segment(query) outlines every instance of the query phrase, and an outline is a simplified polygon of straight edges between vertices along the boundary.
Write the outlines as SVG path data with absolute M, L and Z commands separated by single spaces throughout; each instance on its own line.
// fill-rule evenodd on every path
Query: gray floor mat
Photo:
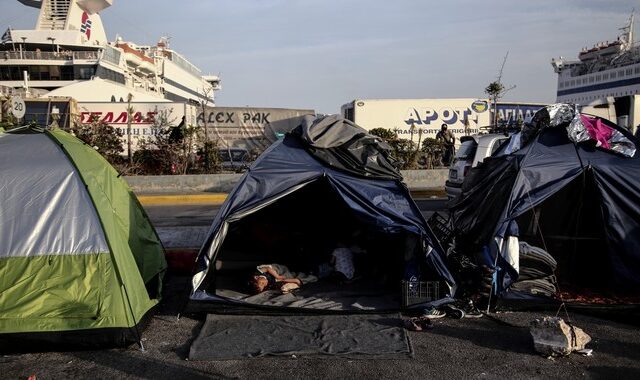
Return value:
M 189 360 L 214 360 L 237 359 L 270 356 L 297 356 L 332 357 L 339 356 L 356 359 L 399 359 L 412 357 L 413 352 L 399 314 L 308 316 L 237 316 L 209 314 L 198 336 L 190 347 Z

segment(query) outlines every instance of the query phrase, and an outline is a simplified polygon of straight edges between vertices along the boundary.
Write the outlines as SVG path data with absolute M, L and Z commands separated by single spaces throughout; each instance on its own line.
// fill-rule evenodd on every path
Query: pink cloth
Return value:
M 580 115 L 581 120 L 587 131 L 590 137 L 598 142 L 598 146 L 601 146 L 607 149 L 610 149 L 609 139 L 614 135 L 615 130 L 611 128 L 606 125 L 598 118 L 591 117 L 583 115 Z

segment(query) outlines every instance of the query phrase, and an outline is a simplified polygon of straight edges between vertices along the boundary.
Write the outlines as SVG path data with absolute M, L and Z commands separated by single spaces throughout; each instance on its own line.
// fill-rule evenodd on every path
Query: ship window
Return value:
M 615 77 L 617 76 L 616 72 L 611 72 L 611 79 L 617 78 Z
M 61 75 L 61 80 L 72 80 L 74 79 L 74 75 L 73 66 L 62 66 L 60 67 Z
M 47 75 L 41 75 L 41 68 L 44 69 L 44 66 L 29 66 L 28 71 L 30 80 L 40 80 L 44 79 L 43 76 L 45 76 L 48 80 L 48 73 L 45 74 Z
M 618 76 L 620 77 L 624 76 L 624 70 L 619 70 L 618 72 Z
M 49 80 L 50 78 L 50 74 L 49 67 L 47 66 L 39 66 L 40 75 L 40 79 L 43 80 Z
M 606 74 L 603 74 L 603 80 L 607 80 L 609 78 L 609 74 L 608 73 L 604 73 Z
M 94 74 L 94 68 L 92 67 L 79 67 L 78 70 L 78 75 L 77 79 L 84 79 L 82 80 L 90 79 Z
M 12 66 L 14 67 L 9 67 L 10 77 L 13 80 L 22 80 L 22 74 L 23 70 L 27 70 L 27 68 L 25 67 L 18 67 Z
M 10 72 L 7 66 L 0 66 L 0 80 L 10 80 Z
M 597 75 L 596 77 L 596 81 L 601 81 L 602 80 L 602 76 L 601 75 Z
M 118 65 L 120 60 L 121 52 L 118 50 L 110 46 L 107 46 L 103 53 L 103 59 L 108 62 Z
M 101 78 L 107 80 L 123 84 L 125 83 L 125 79 L 123 74 L 104 68 L 106 67 L 99 66 L 98 70 L 96 75 Z
M 594 77 L 590 77 L 589 79 L 589 83 L 593 83 L 595 80 L 595 78 Z
M 636 67 L 634 70 L 635 74 L 640 74 L 640 67 Z
M 572 86 L 576 85 L 575 84 L 575 80 L 572 80 L 571 83 Z
M 632 73 L 632 69 L 626 69 L 625 73 L 627 74 L 625 75 L 631 75 Z
M 61 79 L 60 66 L 50 66 L 49 68 L 51 81 L 52 80 L 59 80 Z

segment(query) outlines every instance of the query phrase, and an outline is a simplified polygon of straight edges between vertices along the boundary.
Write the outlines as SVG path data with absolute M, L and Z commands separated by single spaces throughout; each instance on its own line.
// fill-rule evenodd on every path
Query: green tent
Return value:
M 81 343 L 122 345 L 140 340 L 140 328 L 152 308 L 157 304 L 166 264 L 162 245 L 139 202 L 125 182 L 99 153 L 73 136 L 61 130 L 45 130 L 23 127 L 0 133 L 0 347 L 3 341 L 52 341 L 72 344 Z

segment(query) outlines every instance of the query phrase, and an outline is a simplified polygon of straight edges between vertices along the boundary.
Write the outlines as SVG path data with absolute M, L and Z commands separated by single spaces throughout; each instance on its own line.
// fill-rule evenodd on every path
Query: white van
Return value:
M 481 134 L 470 136 L 464 136 L 460 137 L 460 145 L 450 166 L 448 179 L 445 184 L 445 191 L 449 199 L 454 198 L 460 194 L 463 181 L 469 170 L 497 151 L 502 145 L 508 141 L 509 135 L 502 133 L 491 133 L 487 134 Z

